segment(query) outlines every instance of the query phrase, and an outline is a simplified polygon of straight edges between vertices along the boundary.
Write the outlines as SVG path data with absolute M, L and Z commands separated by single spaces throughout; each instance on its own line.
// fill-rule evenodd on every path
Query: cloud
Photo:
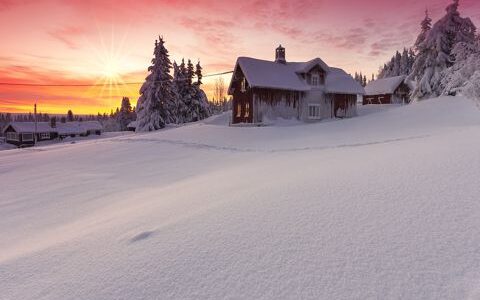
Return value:
M 358 27 L 356 28 L 352 28 L 342 32 L 338 32 L 334 34 L 330 33 L 327 33 L 323 30 L 319 30 L 312 34 L 307 34 L 303 42 L 305 43 L 314 41 L 318 43 L 339 49 L 349 50 L 356 49 L 360 49 L 366 44 L 369 33 L 363 28 Z
M 224 45 L 230 45 L 235 43 L 235 36 L 231 33 L 229 29 L 235 26 L 234 22 L 228 20 L 216 19 L 209 19 L 202 17 L 193 18 L 189 17 L 180 17 L 179 24 L 192 32 L 197 39 L 197 43 L 201 44 L 207 49 L 215 49 L 216 51 L 225 53 L 229 51 Z M 196 47 L 199 49 L 204 47 Z M 209 52 L 210 56 L 213 53 Z
M 68 48 L 73 49 L 77 49 L 80 47 L 76 40 L 81 36 L 87 33 L 87 30 L 81 27 L 77 26 L 67 26 L 65 27 L 59 28 L 55 30 L 51 31 L 48 32 L 49 35 L 54 38 L 66 45 Z

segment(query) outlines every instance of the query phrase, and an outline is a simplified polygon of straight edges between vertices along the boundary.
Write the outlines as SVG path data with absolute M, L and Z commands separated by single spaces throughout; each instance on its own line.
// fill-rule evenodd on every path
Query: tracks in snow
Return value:
M 377 141 L 340 144 L 336 145 L 314 146 L 299 147 L 279 149 L 263 149 L 243 148 L 231 146 L 223 146 L 178 140 L 160 139 L 138 138 L 126 138 L 110 140 L 114 142 L 125 143 L 136 143 L 141 142 L 173 145 L 177 146 L 181 146 L 189 148 L 210 150 L 217 151 L 225 151 L 237 153 L 282 153 L 306 151 L 314 151 L 347 148 L 351 148 L 376 145 L 394 143 L 412 140 L 423 139 L 427 138 L 431 135 L 417 135 L 419 136 L 414 136 L 381 140 Z

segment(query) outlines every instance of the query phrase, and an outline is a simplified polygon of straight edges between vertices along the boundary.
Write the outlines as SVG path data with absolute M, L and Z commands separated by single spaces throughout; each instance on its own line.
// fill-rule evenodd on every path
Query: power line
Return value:
M 0 82 L 0 86 L 21 86 L 44 87 L 85 87 L 106 86 L 110 86 L 114 84 L 109 83 L 105 83 L 83 84 L 46 84 L 24 83 L 16 83 Z M 204 75 L 203 78 L 210 77 L 219 76 L 233 73 L 233 71 L 226 71 L 224 72 Z M 137 85 L 145 83 L 143 82 L 127 82 L 125 83 L 121 83 L 117 85 Z M 157 82 L 164 82 L 162 81 L 154 81 Z

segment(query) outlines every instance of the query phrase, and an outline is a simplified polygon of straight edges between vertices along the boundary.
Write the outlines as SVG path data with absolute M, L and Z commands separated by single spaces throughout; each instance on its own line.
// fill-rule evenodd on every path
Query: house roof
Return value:
M 102 130 L 103 128 L 99 121 L 84 121 L 82 122 L 76 121 L 72 122 L 63 123 L 57 122 L 55 128 L 51 127 L 49 122 L 37 122 L 37 132 L 56 132 L 60 134 L 83 134 L 90 130 Z M 11 122 L 5 127 L 4 132 L 10 126 L 17 132 L 21 133 L 26 132 L 35 132 L 35 122 Z
M 26 132 L 24 133 L 30 132 L 34 132 L 35 130 L 35 122 L 11 122 L 3 129 L 4 133 L 9 126 L 10 126 L 17 132 Z M 50 126 L 49 122 L 37 122 L 37 132 L 55 132 L 55 130 Z
M 325 86 L 326 86 L 327 93 L 335 93 L 356 94 L 364 94 L 365 92 L 362 86 L 343 70 L 338 68 L 330 68 L 330 72 L 327 74 Z
M 56 128 L 57 132 L 61 135 L 80 134 L 84 134 L 88 130 L 86 130 L 78 124 L 81 122 L 67 122 L 65 123 L 58 123 L 56 124 Z
M 137 122 L 136 120 L 134 121 L 130 121 L 132 122 L 128 123 L 127 128 L 136 128 L 137 126 Z
M 81 122 L 75 121 L 73 122 L 59 123 L 55 124 L 59 134 L 85 134 L 87 131 L 92 130 L 102 130 L 103 128 L 99 121 L 85 121 Z
M 369 83 L 365 88 L 365 94 L 368 95 L 376 95 L 389 94 L 393 94 L 398 87 L 404 82 L 405 82 L 406 76 L 395 76 L 397 77 L 393 77 L 378 79 Z
M 305 84 L 295 72 L 301 68 L 297 63 L 285 63 L 285 64 L 245 57 L 240 57 L 237 61 L 237 66 L 240 66 L 250 86 L 250 87 L 269 88 L 299 91 L 307 91 L 311 88 Z
M 300 76 L 300 74 L 308 72 L 314 67 L 318 65 L 326 72 L 326 79 L 325 86 L 327 93 L 365 94 L 363 88 L 349 75 L 344 71 L 340 69 L 330 67 L 324 62 L 319 57 L 306 62 L 294 62 L 280 63 L 252 58 L 246 57 L 238 57 L 235 70 L 240 67 L 251 87 L 276 89 L 298 91 L 308 91 L 312 89 Z M 228 91 L 231 92 L 231 85 Z

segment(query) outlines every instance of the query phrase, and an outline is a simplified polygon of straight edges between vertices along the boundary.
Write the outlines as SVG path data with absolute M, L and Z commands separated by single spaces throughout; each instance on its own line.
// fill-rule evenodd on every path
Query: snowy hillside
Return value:
M 305 125 L 252 128 L 225 127 L 219 118 L 175 129 L 87 142 L 0 152 L 0 290 L 2 299 L 376 299 L 479 299 L 480 290 L 480 111 L 467 99 L 446 97 L 370 113 L 353 119 Z

